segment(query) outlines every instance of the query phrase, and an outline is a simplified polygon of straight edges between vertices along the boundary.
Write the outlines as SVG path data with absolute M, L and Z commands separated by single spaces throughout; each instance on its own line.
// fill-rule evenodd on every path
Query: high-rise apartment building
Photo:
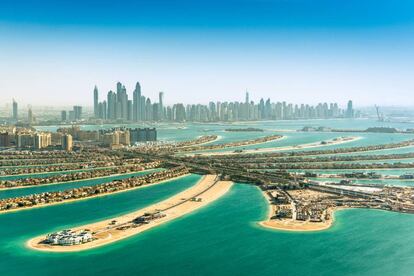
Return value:
M 35 120 L 34 121 L 33 111 L 32 113 L 32 109 L 30 106 L 28 109 L 28 122 L 29 124 L 33 124 Z
M 63 134 L 61 140 L 61 144 L 62 150 L 68 151 L 72 151 L 73 147 L 73 140 L 72 135 L 68 134 Z
M 139 121 L 142 119 L 140 109 L 141 111 L 141 87 L 139 82 L 137 82 L 133 94 L 133 120 L 135 121 Z
M 99 95 L 97 86 L 95 86 L 94 89 L 94 117 L 97 118 L 99 117 Z
M 67 121 L 67 111 L 63 111 L 65 110 L 61 111 L 61 121 L 63 122 Z
M 13 99 L 12 108 L 13 108 L 12 113 L 12 117 L 14 121 L 17 121 L 18 119 L 18 106 L 17 102 Z
M 346 116 L 346 117 L 351 118 L 355 117 L 354 116 L 353 104 L 352 100 L 349 100 L 347 105 Z
M 82 107 L 80 106 L 74 106 L 73 108 L 74 116 L 74 120 L 77 121 L 81 120 L 82 116 Z
M 158 111 L 158 120 L 161 121 L 164 119 L 164 107 L 163 103 L 164 99 L 164 92 L 159 92 L 159 96 Z

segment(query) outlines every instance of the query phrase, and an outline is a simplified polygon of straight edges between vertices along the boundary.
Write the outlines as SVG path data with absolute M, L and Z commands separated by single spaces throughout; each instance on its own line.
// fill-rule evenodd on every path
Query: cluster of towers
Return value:
M 99 102 L 99 94 L 98 89 L 95 85 L 94 92 L 94 117 L 106 120 L 139 121 L 162 121 L 165 116 L 165 109 L 163 105 L 164 92 L 159 93 L 159 103 L 151 103 L 150 99 L 141 94 L 141 87 L 138 81 L 133 92 L 132 100 L 128 98 L 127 90 L 122 83 L 118 82 L 116 86 L 116 92 L 112 91 L 112 90 L 108 92 L 106 100 Z
M 99 94 L 96 86 L 94 90 L 94 117 L 97 118 L 112 121 L 174 121 L 181 122 L 185 121 L 202 122 L 229 121 L 276 120 L 305 119 L 323 119 L 345 117 L 351 118 L 355 117 L 352 101 L 349 101 L 346 109 L 340 109 L 337 103 L 320 103 L 314 106 L 306 104 L 294 104 L 283 102 L 272 103 L 270 99 L 266 100 L 262 99 L 257 103 L 251 100 L 248 92 L 246 92 L 244 101 L 240 102 L 236 101 L 232 102 L 211 102 L 207 105 L 199 104 L 193 104 L 185 105 L 181 103 L 177 103 L 172 106 L 164 106 L 163 100 L 164 96 L 164 92 L 159 92 L 159 99 L 158 103 L 152 103 L 150 99 L 142 95 L 140 83 L 137 83 L 133 92 L 132 101 L 128 96 L 125 86 L 118 82 L 116 88 L 116 92 L 109 91 L 106 100 L 99 102 Z

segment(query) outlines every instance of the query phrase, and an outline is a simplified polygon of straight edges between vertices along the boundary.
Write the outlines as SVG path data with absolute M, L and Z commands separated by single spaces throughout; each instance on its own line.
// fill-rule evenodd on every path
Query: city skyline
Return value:
M 350 118 L 361 117 L 360 111 L 354 111 L 353 100 L 348 100 L 346 104 L 341 105 L 335 102 L 322 102 L 315 105 L 304 103 L 297 104 L 265 98 L 256 101 L 251 98 L 249 91 L 245 92 L 244 101 L 209 101 L 208 104 L 199 103 L 185 104 L 178 102 L 171 104 L 164 104 L 165 92 L 159 91 L 157 100 L 146 97 L 142 91 L 140 82 L 136 82 L 134 90 L 129 92 L 123 83 L 117 81 L 116 88 L 105 93 L 100 93 L 98 87 L 94 86 L 92 94 L 92 110 L 85 113 L 84 107 L 79 105 L 72 106 L 68 109 L 60 110 L 60 119 L 54 115 L 48 114 L 48 120 L 54 118 L 61 123 L 74 122 L 95 122 L 99 120 L 106 123 L 117 122 L 155 122 L 168 121 L 183 122 L 187 121 L 194 122 L 206 122 L 276 120 L 309 119 Z M 17 102 L 13 98 L 12 107 L 12 113 L 9 119 L 13 122 L 25 122 L 32 124 L 37 122 L 32 109 L 32 105 L 28 105 L 24 116 L 18 116 L 19 107 Z
M 206 104 L 199 103 L 185 104 L 178 102 L 168 105 L 164 105 L 164 92 L 160 91 L 158 97 L 158 102 L 146 96 L 142 93 L 140 82 L 136 82 L 135 88 L 132 93 L 132 100 L 126 88 L 121 82 L 117 82 L 115 91 L 109 90 L 106 97 L 100 98 L 99 88 L 95 85 L 93 92 L 93 115 L 94 119 L 100 119 L 106 121 L 176 121 L 180 122 L 189 121 L 203 122 L 226 121 L 240 121 L 294 119 L 331 118 L 353 118 L 356 116 L 353 106 L 352 100 L 348 100 L 345 108 L 341 109 L 338 103 L 329 103 L 325 102 L 315 105 L 311 105 L 307 103 L 295 104 L 283 101 L 272 102 L 270 98 L 262 98 L 256 102 L 250 98 L 250 93 L 246 91 L 244 101 L 210 101 Z M 81 116 L 74 116 L 82 112 L 76 112 L 74 105 L 74 110 L 70 120 L 75 121 L 79 120 Z M 66 121 L 66 116 L 62 116 L 62 121 Z
M 173 96 L 177 102 L 192 103 L 192 96 L 197 95 L 197 102 L 207 103 L 211 100 L 233 101 L 247 89 L 259 99 L 269 97 L 295 103 L 342 102 L 352 98 L 362 106 L 375 105 L 394 105 L 413 106 L 411 95 L 414 88 L 412 77 L 414 58 L 412 53 L 414 17 L 411 12 L 414 3 L 400 0 L 398 5 L 385 0 L 360 2 L 316 1 L 255 1 L 238 1 L 198 3 L 191 1 L 179 1 L 175 3 L 125 1 L 100 5 L 95 1 L 87 1 L 88 5 L 73 1 L 56 6 L 47 1 L 33 5 L 28 1 L 4 1 L 0 14 L 0 35 L 7 38 L 7 42 L 0 45 L 0 73 L 3 77 L 0 83 L 0 102 L 8 102 L 12 96 L 21 104 L 82 105 L 90 104 L 86 96 L 96 82 L 103 91 L 112 89 L 112 84 L 119 80 L 130 88 L 138 78 L 145 84 L 142 88 L 149 97 L 156 98 L 160 90 Z M 170 99 L 166 98 L 166 104 L 171 104 Z

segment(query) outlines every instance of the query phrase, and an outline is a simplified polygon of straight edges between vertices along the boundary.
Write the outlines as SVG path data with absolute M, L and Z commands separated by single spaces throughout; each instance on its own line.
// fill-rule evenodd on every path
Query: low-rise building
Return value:
M 48 244 L 55 245 L 67 246 L 76 245 L 89 242 L 93 240 L 93 238 L 92 234 L 88 231 L 84 230 L 78 231 L 67 230 L 64 230 L 50 234 L 47 235 L 45 240 Z

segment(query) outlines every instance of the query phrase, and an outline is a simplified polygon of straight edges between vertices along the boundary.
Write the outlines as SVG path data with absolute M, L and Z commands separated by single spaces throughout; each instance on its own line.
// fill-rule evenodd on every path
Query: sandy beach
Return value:
M 46 234 L 32 239 L 27 242 L 28 247 L 37 250 L 55 252 L 72 252 L 85 250 L 98 247 L 124 239 L 142 232 L 187 214 L 207 205 L 225 194 L 229 191 L 234 182 L 227 181 L 216 181 L 216 175 L 206 175 L 197 184 L 174 196 L 161 202 L 152 205 L 147 207 L 125 215 L 90 224 L 77 227 L 72 230 L 76 230 L 88 229 L 93 232 L 96 239 L 90 242 L 78 245 L 68 246 L 55 246 L 41 243 L 45 238 Z M 120 225 L 124 225 L 130 223 L 134 219 L 148 212 L 153 212 L 159 209 L 166 216 L 152 221 L 147 224 L 144 224 L 122 230 L 117 229 Z M 116 225 L 111 225 L 112 220 L 116 220 Z M 193 201 L 192 198 L 202 199 L 199 201 Z
M 331 212 L 331 219 L 324 222 L 319 222 L 299 221 L 291 219 L 270 219 L 275 212 L 275 205 L 270 204 L 270 199 L 266 193 L 262 191 L 262 193 L 266 199 L 269 208 L 267 218 L 265 221 L 258 222 L 262 227 L 271 228 L 269 229 L 288 231 L 306 232 L 326 230 L 332 226 L 334 221 L 334 210 L 330 210 Z
M 197 155 L 207 156 L 220 155 L 227 155 L 246 154 L 267 153 L 272 152 L 292 150 L 312 148 L 316 148 L 329 146 L 342 144 L 356 141 L 357 140 L 362 139 L 362 137 L 347 137 L 344 139 L 338 137 L 338 138 L 310 143 L 298 145 L 291 146 L 277 147 L 269 148 L 247 149 L 241 152 L 229 151 L 221 152 L 217 151 L 215 152 L 211 152 L 197 153 Z M 323 145 L 322 142 L 326 142 Z

